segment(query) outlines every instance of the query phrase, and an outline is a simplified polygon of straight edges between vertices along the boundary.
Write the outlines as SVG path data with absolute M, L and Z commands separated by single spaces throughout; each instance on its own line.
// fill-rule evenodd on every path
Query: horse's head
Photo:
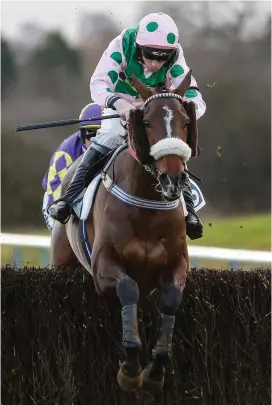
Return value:
M 159 86 L 155 89 L 148 88 L 133 75 L 133 84 L 145 102 L 143 108 L 131 111 L 129 123 L 129 133 L 130 141 L 136 152 L 137 158 L 144 166 L 154 174 L 155 173 L 162 190 L 164 197 L 168 200 L 175 200 L 179 198 L 186 176 L 184 169 L 185 162 L 192 156 L 196 156 L 197 152 L 197 130 L 194 104 L 183 101 L 183 97 L 191 82 L 191 71 L 189 71 L 185 78 L 177 89 L 172 91 L 163 86 Z

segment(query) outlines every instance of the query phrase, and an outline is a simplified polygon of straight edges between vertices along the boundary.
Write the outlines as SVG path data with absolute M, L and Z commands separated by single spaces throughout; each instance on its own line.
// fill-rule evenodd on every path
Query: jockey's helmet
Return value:
M 178 46 L 179 40 L 179 31 L 173 19 L 169 16 L 161 12 L 149 14 L 142 19 L 141 20 L 138 26 L 136 37 L 136 46 L 143 56 L 148 59 L 154 59 L 162 61 L 167 61 L 175 52 Z
M 89 139 L 95 136 L 96 136 L 96 131 L 101 128 L 101 120 L 97 120 L 99 121 L 84 121 L 79 124 L 80 131 L 82 136 L 82 139 L 86 138 Z M 79 116 L 79 119 L 87 119 L 95 117 L 101 117 L 102 115 L 102 109 L 98 104 L 94 103 L 90 103 L 84 107 Z

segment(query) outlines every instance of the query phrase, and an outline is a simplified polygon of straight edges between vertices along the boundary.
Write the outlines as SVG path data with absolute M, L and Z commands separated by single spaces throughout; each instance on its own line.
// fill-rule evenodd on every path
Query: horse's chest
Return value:
M 163 267 L 167 265 L 173 258 L 178 250 L 175 246 L 170 247 L 165 238 L 161 238 L 160 240 L 154 241 L 139 239 L 138 237 L 134 237 L 131 241 L 128 242 L 124 248 L 123 252 L 123 256 L 126 261 L 132 263 L 136 263 L 141 265 L 147 268 L 154 267 Z M 179 243 L 176 243 L 178 248 Z
M 115 218 L 114 225 L 111 229 L 112 240 L 117 253 L 125 260 L 127 265 L 132 266 L 137 266 L 141 265 L 142 268 L 148 268 L 153 267 L 155 268 L 167 266 L 170 262 L 173 263 L 177 257 L 181 254 L 186 238 L 184 223 L 184 218 L 181 212 L 175 212 L 171 213 L 167 212 L 143 212 L 136 209 L 119 210 Z

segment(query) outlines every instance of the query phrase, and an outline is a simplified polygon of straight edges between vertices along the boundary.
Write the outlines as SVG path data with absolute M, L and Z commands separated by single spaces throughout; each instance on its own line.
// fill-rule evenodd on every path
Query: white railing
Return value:
M 198 259 L 219 260 L 229 261 L 233 267 L 238 267 L 238 264 L 244 262 L 250 263 L 267 264 L 271 267 L 272 259 L 272 253 L 268 251 L 245 250 L 200 246 L 193 246 L 189 245 L 188 248 L 189 255 L 191 259 L 195 259 L 195 262 L 191 261 L 196 264 Z M 7 245 L 15 247 L 30 247 L 43 248 L 41 249 L 48 251 L 50 244 L 50 236 L 43 236 L 19 234 L 15 234 L 1 233 L 0 239 L 1 245 Z M 48 259 L 42 259 L 44 265 L 48 265 L 43 261 Z

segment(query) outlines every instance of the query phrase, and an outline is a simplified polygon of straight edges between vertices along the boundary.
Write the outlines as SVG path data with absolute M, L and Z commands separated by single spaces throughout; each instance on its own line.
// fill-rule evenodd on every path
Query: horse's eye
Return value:
M 146 127 L 146 128 L 150 128 L 151 127 L 149 121 L 145 120 L 144 123 Z

